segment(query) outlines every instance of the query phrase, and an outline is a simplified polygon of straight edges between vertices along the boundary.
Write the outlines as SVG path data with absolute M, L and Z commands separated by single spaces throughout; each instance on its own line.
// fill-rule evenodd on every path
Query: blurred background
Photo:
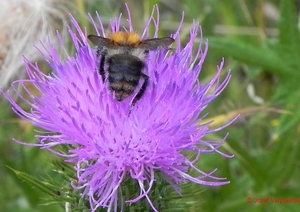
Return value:
M 205 83 L 212 78 L 223 58 L 225 59 L 224 74 L 231 69 L 232 79 L 225 91 L 202 114 L 208 113 L 209 120 L 214 120 L 213 127 L 217 128 L 228 122 L 239 113 L 240 117 L 226 129 L 213 135 L 209 139 L 222 139 L 229 132 L 226 144 L 221 148 L 222 152 L 236 156 L 230 160 L 217 154 L 202 156 L 199 165 L 201 170 L 209 172 L 218 167 L 216 176 L 227 178 L 232 183 L 222 187 L 201 187 L 201 192 L 197 192 L 190 198 L 197 203 L 185 211 L 273 211 L 299 211 L 300 203 L 279 204 L 271 202 L 271 198 L 297 198 L 300 202 L 300 165 L 299 161 L 300 149 L 300 109 L 300 56 L 299 17 L 300 1 L 294 0 L 230 0 L 226 1 L 210 0 L 159 0 L 139 1 L 127 0 L 130 9 L 135 31 L 141 32 L 145 20 L 149 18 L 153 5 L 158 4 L 160 11 L 160 36 L 168 36 L 176 31 L 184 11 L 184 22 L 181 34 L 182 44 L 186 43 L 189 37 L 189 32 L 194 19 L 202 25 L 203 39 L 209 41 L 209 51 L 200 76 L 200 82 Z M 23 54 L 33 61 L 39 61 L 38 52 L 31 46 L 47 39 L 47 36 L 55 36 L 56 30 L 65 35 L 67 23 L 70 23 L 69 12 L 73 15 L 82 27 L 86 27 L 89 34 L 96 34 L 87 16 L 88 12 L 95 17 L 95 10 L 99 13 L 106 27 L 111 18 L 118 16 L 122 11 L 124 22 L 127 17 L 124 1 L 115 0 L 65 1 L 49 0 L 37 1 L 33 4 L 20 0 L 0 0 L 0 13 L 1 20 L 0 29 L 0 87 L 8 90 L 12 80 L 25 77 L 22 59 Z M 19 179 L 9 167 L 43 179 L 56 176 L 51 163 L 56 158 L 47 152 L 35 148 L 22 146 L 12 141 L 12 138 L 32 143 L 36 142 L 34 127 L 16 117 L 7 101 L 0 96 L 0 211 L 7 212 L 64 211 L 63 207 L 45 201 L 46 194 Z M 248 203 L 248 198 L 257 199 L 265 199 L 270 198 L 269 202 L 260 204 Z M 70 42 L 66 36 L 66 43 L 72 56 L 74 51 Z M 50 72 L 43 63 L 39 62 L 45 72 Z

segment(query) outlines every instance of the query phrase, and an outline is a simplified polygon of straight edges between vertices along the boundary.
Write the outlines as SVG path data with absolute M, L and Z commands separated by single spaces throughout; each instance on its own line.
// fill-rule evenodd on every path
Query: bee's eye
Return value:
M 145 50 L 144 53 L 147 54 L 149 53 L 149 50 Z

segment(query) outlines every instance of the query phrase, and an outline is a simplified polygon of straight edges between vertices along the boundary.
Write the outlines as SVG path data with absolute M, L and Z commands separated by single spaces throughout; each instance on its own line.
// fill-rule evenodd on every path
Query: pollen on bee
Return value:
M 112 42 L 116 45 L 127 45 L 136 46 L 140 44 L 141 40 L 140 35 L 136 33 L 132 32 L 126 32 L 120 31 L 122 32 L 117 32 L 111 35 L 110 38 Z

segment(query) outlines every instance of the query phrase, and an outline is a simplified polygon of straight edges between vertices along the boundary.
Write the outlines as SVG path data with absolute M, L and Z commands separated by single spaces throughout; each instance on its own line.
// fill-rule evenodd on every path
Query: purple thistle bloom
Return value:
M 36 134 L 39 144 L 25 144 L 46 149 L 59 156 L 65 158 L 67 162 L 74 163 L 78 179 L 77 183 L 72 186 L 82 191 L 82 196 L 89 199 L 91 210 L 95 211 L 100 207 L 108 208 L 109 211 L 115 211 L 121 198 L 119 190 L 124 180 L 128 176 L 137 181 L 140 188 L 140 195 L 133 199 L 129 200 L 124 197 L 128 203 L 134 203 L 145 197 L 153 209 L 156 210 L 148 195 L 156 180 L 155 173 L 159 171 L 178 193 L 181 193 L 177 185 L 188 182 L 211 186 L 219 186 L 230 183 L 222 178 L 217 178 L 211 175 L 215 170 L 210 173 L 206 173 L 198 169 L 195 165 L 201 155 L 216 152 L 226 157 L 231 157 L 222 153 L 217 149 L 225 142 L 207 141 L 203 137 L 225 128 L 215 129 L 209 129 L 209 123 L 199 125 L 201 111 L 221 93 L 231 78 L 229 72 L 223 82 L 220 82 L 220 73 L 224 62 L 218 67 L 218 72 L 208 84 L 202 84 L 197 80 L 208 49 L 207 41 L 205 45 L 205 50 L 201 50 L 200 45 L 195 45 L 195 40 L 201 38 L 201 32 L 198 23 L 194 23 L 190 33 L 190 40 L 183 48 L 180 43 L 180 33 L 181 23 L 178 30 L 172 37 L 176 40 L 174 50 L 167 50 L 150 52 L 147 61 L 147 68 L 142 71 L 149 76 L 149 85 L 143 97 L 131 109 L 130 104 L 136 93 L 123 101 L 119 103 L 108 87 L 107 82 L 103 83 L 99 74 L 95 49 L 88 44 L 87 33 L 82 31 L 74 18 L 71 19 L 76 31 L 69 30 L 72 39 L 76 50 L 76 56 L 68 56 L 64 62 L 58 56 L 59 49 L 50 42 L 44 46 L 46 53 L 42 54 L 53 71 L 51 75 L 44 75 L 37 65 L 25 59 L 25 65 L 29 80 L 19 80 L 13 83 L 14 91 L 21 99 L 31 107 L 30 111 L 23 110 L 9 94 L 4 94 L 11 103 L 15 112 L 35 126 L 44 129 L 47 133 Z M 155 37 L 157 37 L 159 28 L 159 17 L 155 18 L 153 12 L 141 36 L 144 40 L 149 37 L 149 26 L 152 22 L 155 27 Z M 121 16 L 110 23 L 112 33 L 122 30 L 134 32 L 130 17 L 128 21 L 129 28 L 121 28 Z M 97 14 L 97 24 L 91 17 L 96 33 L 100 36 L 106 36 L 100 19 Z M 72 149 L 65 153 L 57 150 L 57 146 L 71 145 Z M 26 99 L 17 89 L 21 84 L 31 99 Z M 25 87 L 30 82 L 39 92 L 38 96 Z M 193 177 L 187 173 L 191 170 L 197 171 L 198 177 Z M 186 152 L 196 154 L 196 158 L 191 159 Z M 63 50 L 65 50 L 63 39 L 58 35 Z M 152 11 L 159 11 L 157 7 Z M 100 24 L 100 30 L 96 27 Z

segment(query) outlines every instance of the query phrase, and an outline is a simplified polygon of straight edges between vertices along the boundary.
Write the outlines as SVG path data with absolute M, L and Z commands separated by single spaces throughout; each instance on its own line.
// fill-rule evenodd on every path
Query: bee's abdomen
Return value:
M 137 86 L 138 86 L 141 75 L 141 71 L 144 66 L 143 62 L 133 56 L 123 55 L 113 55 L 108 61 L 108 66 L 109 64 L 108 71 L 109 75 L 108 77 L 110 89 L 115 92 L 115 96 L 118 101 L 121 101 L 125 99 L 133 93 Z
M 118 101 L 121 101 L 125 99 L 131 95 L 134 91 L 136 87 L 137 86 L 132 86 L 132 85 L 124 81 L 119 81 L 121 82 L 111 83 L 109 88 L 115 92 L 115 96 Z

